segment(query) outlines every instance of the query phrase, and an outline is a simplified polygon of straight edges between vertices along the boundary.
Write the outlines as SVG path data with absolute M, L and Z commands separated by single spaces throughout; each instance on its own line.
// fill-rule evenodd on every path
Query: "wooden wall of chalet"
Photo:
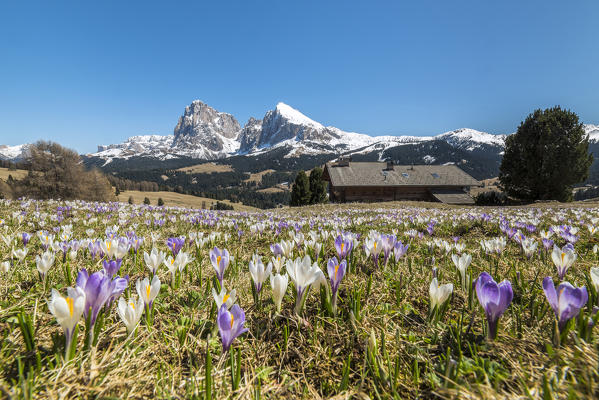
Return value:
M 386 187 L 374 186 L 370 187 L 364 186 L 357 186 L 355 187 L 334 188 L 331 193 L 333 197 L 332 201 L 343 202 L 375 202 L 405 200 L 428 201 L 434 201 L 427 187 Z

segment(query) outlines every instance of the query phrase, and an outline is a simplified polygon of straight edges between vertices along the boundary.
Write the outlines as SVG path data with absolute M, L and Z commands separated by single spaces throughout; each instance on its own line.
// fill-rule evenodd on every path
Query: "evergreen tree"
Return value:
M 300 170 L 297 175 L 294 183 L 292 189 L 290 204 L 290 206 L 301 206 L 306 205 L 310 203 L 311 196 L 308 178 L 304 170 Z
M 133 196 L 129 196 L 128 200 L 128 204 L 134 204 L 134 201 Z
M 158 198 L 157 205 L 160 206 L 164 206 L 164 202 L 162 198 L 160 198 L 162 197 Z
M 311 195 L 310 204 L 318 204 L 327 202 L 326 183 L 322 180 L 323 170 L 319 167 L 315 167 L 311 172 L 309 178 L 309 183 Z
M 148 197 L 144 197 L 144 199 L 143 203 L 146 205 L 150 205 L 150 199 Z
M 574 184 L 584 181 L 587 177 L 593 158 L 588 152 L 589 142 L 577 115 L 569 110 L 563 110 L 559 106 L 550 109 L 533 111 L 520 125 L 516 133 L 507 137 L 504 156 L 500 168 L 499 179 L 503 190 L 510 196 L 524 200 L 549 200 L 570 201 L 572 197 L 572 188 Z

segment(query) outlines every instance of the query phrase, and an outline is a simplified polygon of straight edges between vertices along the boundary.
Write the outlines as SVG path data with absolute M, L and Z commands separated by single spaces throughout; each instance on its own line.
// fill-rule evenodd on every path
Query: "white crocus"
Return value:
M 139 296 L 143 301 L 146 307 L 151 310 L 153 302 L 157 296 L 159 292 L 160 288 L 160 280 L 157 275 L 153 277 L 151 282 L 146 278 L 137 280 L 136 285 L 136 289 Z
M 158 268 L 164 261 L 166 257 L 166 253 L 158 250 L 153 247 L 150 253 L 144 252 L 144 260 L 148 269 L 155 275 Z
M 113 258 L 115 254 L 118 249 L 118 240 L 114 239 L 108 239 L 100 242 L 100 245 L 103 252 L 108 258 Z
M 472 259 L 471 255 L 465 253 L 460 256 L 456 255 L 457 254 L 452 255 L 452 260 L 459 272 L 461 277 L 462 286 L 465 287 L 466 285 L 466 272 L 468 267 L 471 263 Z
M 294 260 L 287 260 L 286 267 L 287 271 L 296 288 L 297 295 L 295 312 L 299 315 L 302 311 L 304 302 L 310 287 L 313 283 L 320 279 L 322 272 L 319 268 L 316 263 L 312 263 L 310 258 L 307 254 L 303 259 L 297 258 Z
M 451 283 L 440 285 L 436 277 L 432 279 L 429 288 L 429 292 L 431 305 L 431 310 L 438 309 L 446 302 L 453 291 L 453 286 Z
M 556 267 L 558 271 L 559 277 L 562 281 L 568 269 L 572 266 L 575 261 L 577 257 L 576 253 L 571 249 L 565 246 L 561 249 L 554 245 L 552 253 L 552 260 Z
M 260 293 L 263 284 L 271 273 L 273 265 L 270 261 L 266 267 L 265 266 L 260 257 L 255 253 L 249 263 L 249 270 L 255 286 L 257 293 Z
M 121 319 L 125 325 L 129 334 L 133 332 L 137 326 L 140 320 L 143 313 L 144 307 L 144 303 L 142 299 L 138 298 L 137 302 L 132 301 L 131 298 L 128 302 L 122 297 L 120 297 L 118 302 L 117 311 Z
M 277 255 L 276 257 L 271 257 L 271 261 L 274 269 L 276 272 L 276 273 L 280 273 L 281 270 L 286 261 L 286 259 L 285 257 L 281 255 Z
M 223 285 L 219 294 L 216 290 L 212 287 L 212 294 L 218 310 L 224 304 L 226 304 L 228 310 L 235 304 L 236 300 L 236 290 L 232 289 L 229 293 Z
M 52 289 L 51 299 L 49 300 L 48 305 L 50 312 L 54 315 L 64 332 L 66 341 L 65 350 L 65 358 L 68 360 L 71 353 L 71 346 L 74 330 L 83 313 L 85 306 L 85 293 L 80 287 L 70 288 L 67 288 L 67 297 L 62 297 L 56 289 Z
M 288 278 L 287 274 L 282 275 L 278 274 L 274 274 L 270 276 L 270 281 L 272 289 L 273 295 L 273 299 L 276 306 L 277 313 L 280 313 L 282 301 L 287 289 L 288 285 Z
M 9 261 L 5 261 L 1 263 L 0 264 L 0 272 L 5 273 L 9 272 L 10 268 L 10 263 Z
M 28 249 L 26 248 L 22 249 L 12 250 L 12 256 L 22 262 L 26 256 L 28 252 Z
M 54 253 L 50 251 L 46 251 L 40 256 L 36 256 L 36 265 L 42 279 L 44 279 L 48 271 L 54 263 L 55 257 Z
M 599 267 L 592 267 L 590 270 L 590 275 L 592 284 L 595 289 L 596 293 L 598 293 L 599 295 Z

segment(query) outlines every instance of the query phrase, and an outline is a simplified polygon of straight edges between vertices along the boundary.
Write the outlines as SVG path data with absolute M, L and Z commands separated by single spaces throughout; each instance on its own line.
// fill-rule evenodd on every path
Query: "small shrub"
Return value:
M 143 203 L 146 205 L 150 205 L 150 199 L 147 197 L 145 197 Z
M 505 205 L 507 201 L 507 197 L 504 193 L 495 191 L 487 191 L 479 194 L 475 197 L 475 203 L 478 205 L 495 205 L 500 206 Z

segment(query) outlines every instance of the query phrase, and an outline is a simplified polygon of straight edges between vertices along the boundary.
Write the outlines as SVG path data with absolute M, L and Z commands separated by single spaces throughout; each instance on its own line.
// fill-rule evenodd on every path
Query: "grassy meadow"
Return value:
M 143 205 L 138 197 L 135 204 L 0 200 L 0 398 L 87 398 L 232 399 L 325 398 L 345 399 L 434 398 L 592 398 L 599 393 L 597 318 L 597 292 L 591 268 L 597 266 L 599 208 L 579 204 L 565 208 L 549 205 L 514 208 L 465 208 L 416 203 L 303 207 L 254 212 L 247 210 L 228 212 L 191 209 L 192 204 L 170 202 L 166 194 L 156 193 L 151 206 Z M 586 288 L 569 298 L 562 297 L 557 315 L 547 299 L 548 278 Z M 94 276 L 111 288 L 109 300 L 98 300 L 105 289 L 89 287 Z M 79 296 L 92 303 L 87 316 L 76 317 Z M 75 324 L 72 345 L 66 349 L 64 325 Z M 489 312 L 498 320 L 496 336 L 487 321 Z M 498 300 L 508 285 L 511 301 Z M 140 192 L 122 192 L 121 201 Z M 168 206 L 154 206 L 161 195 Z M 559 285 L 558 297 L 571 290 Z M 91 321 L 94 308 L 99 310 L 95 325 Z M 479 276 L 487 271 L 495 282 Z M 222 342 L 233 337 L 227 350 Z M 62 315 L 62 325 L 54 315 Z

